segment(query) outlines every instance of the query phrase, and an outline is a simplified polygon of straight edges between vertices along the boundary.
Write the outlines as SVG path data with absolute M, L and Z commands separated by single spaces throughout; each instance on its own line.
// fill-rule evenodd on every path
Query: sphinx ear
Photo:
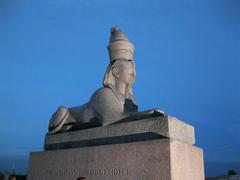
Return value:
M 119 69 L 115 66 L 113 66 L 112 69 L 112 73 L 115 78 L 119 78 Z

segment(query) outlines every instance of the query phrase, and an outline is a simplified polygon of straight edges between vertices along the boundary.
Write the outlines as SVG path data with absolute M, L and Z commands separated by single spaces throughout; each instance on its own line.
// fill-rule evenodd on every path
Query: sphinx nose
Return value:
M 136 73 L 134 71 L 131 73 L 131 75 L 134 79 L 136 75 Z
M 135 80 L 135 74 L 133 73 L 131 73 L 130 78 L 132 82 Z

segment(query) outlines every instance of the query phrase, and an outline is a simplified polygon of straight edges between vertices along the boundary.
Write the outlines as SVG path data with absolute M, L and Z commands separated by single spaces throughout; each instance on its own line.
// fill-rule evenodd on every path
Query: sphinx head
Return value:
M 108 48 L 109 53 L 110 63 L 105 73 L 104 80 L 103 82 L 104 86 L 116 86 L 117 82 L 125 83 L 127 88 L 126 92 L 126 96 L 133 94 L 131 88 L 134 82 L 135 82 L 136 74 L 135 64 L 133 60 L 134 50 L 134 46 L 128 39 L 124 33 L 120 31 L 120 29 L 114 26 L 111 30 L 110 42 Z
M 103 84 L 106 86 L 108 85 L 115 86 L 117 82 L 125 83 L 128 87 L 129 88 L 131 88 L 135 81 L 136 77 L 136 73 L 135 64 L 133 61 L 124 59 L 120 59 L 110 63 L 105 73 L 104 80 Z

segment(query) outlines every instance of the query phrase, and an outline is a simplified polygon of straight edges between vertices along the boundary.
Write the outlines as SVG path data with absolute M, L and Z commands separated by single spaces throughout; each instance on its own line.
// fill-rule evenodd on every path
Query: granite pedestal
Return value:
M 194 146 L 195 140 L 193 127 L 176 119 L 176 118 L 164 116 L 116 124 L 108 126 L 84 130 L 53 135 L 47 135 L 45 139 L 45 151 L 41 152 L 35 152 L 31 153 L 29 163 L 28 180 L 75 180 L 79 179 L 94 180 L 204 180 L 203 153 L 201 149 Z

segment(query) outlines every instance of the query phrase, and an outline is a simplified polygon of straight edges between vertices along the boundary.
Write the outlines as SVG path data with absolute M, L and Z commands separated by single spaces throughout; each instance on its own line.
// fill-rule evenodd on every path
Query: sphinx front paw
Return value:
M 154 113 L 157 114 L 161 115 L 165 115 L 165 112 L 162 110 L 158 109 L 154 109 Z

